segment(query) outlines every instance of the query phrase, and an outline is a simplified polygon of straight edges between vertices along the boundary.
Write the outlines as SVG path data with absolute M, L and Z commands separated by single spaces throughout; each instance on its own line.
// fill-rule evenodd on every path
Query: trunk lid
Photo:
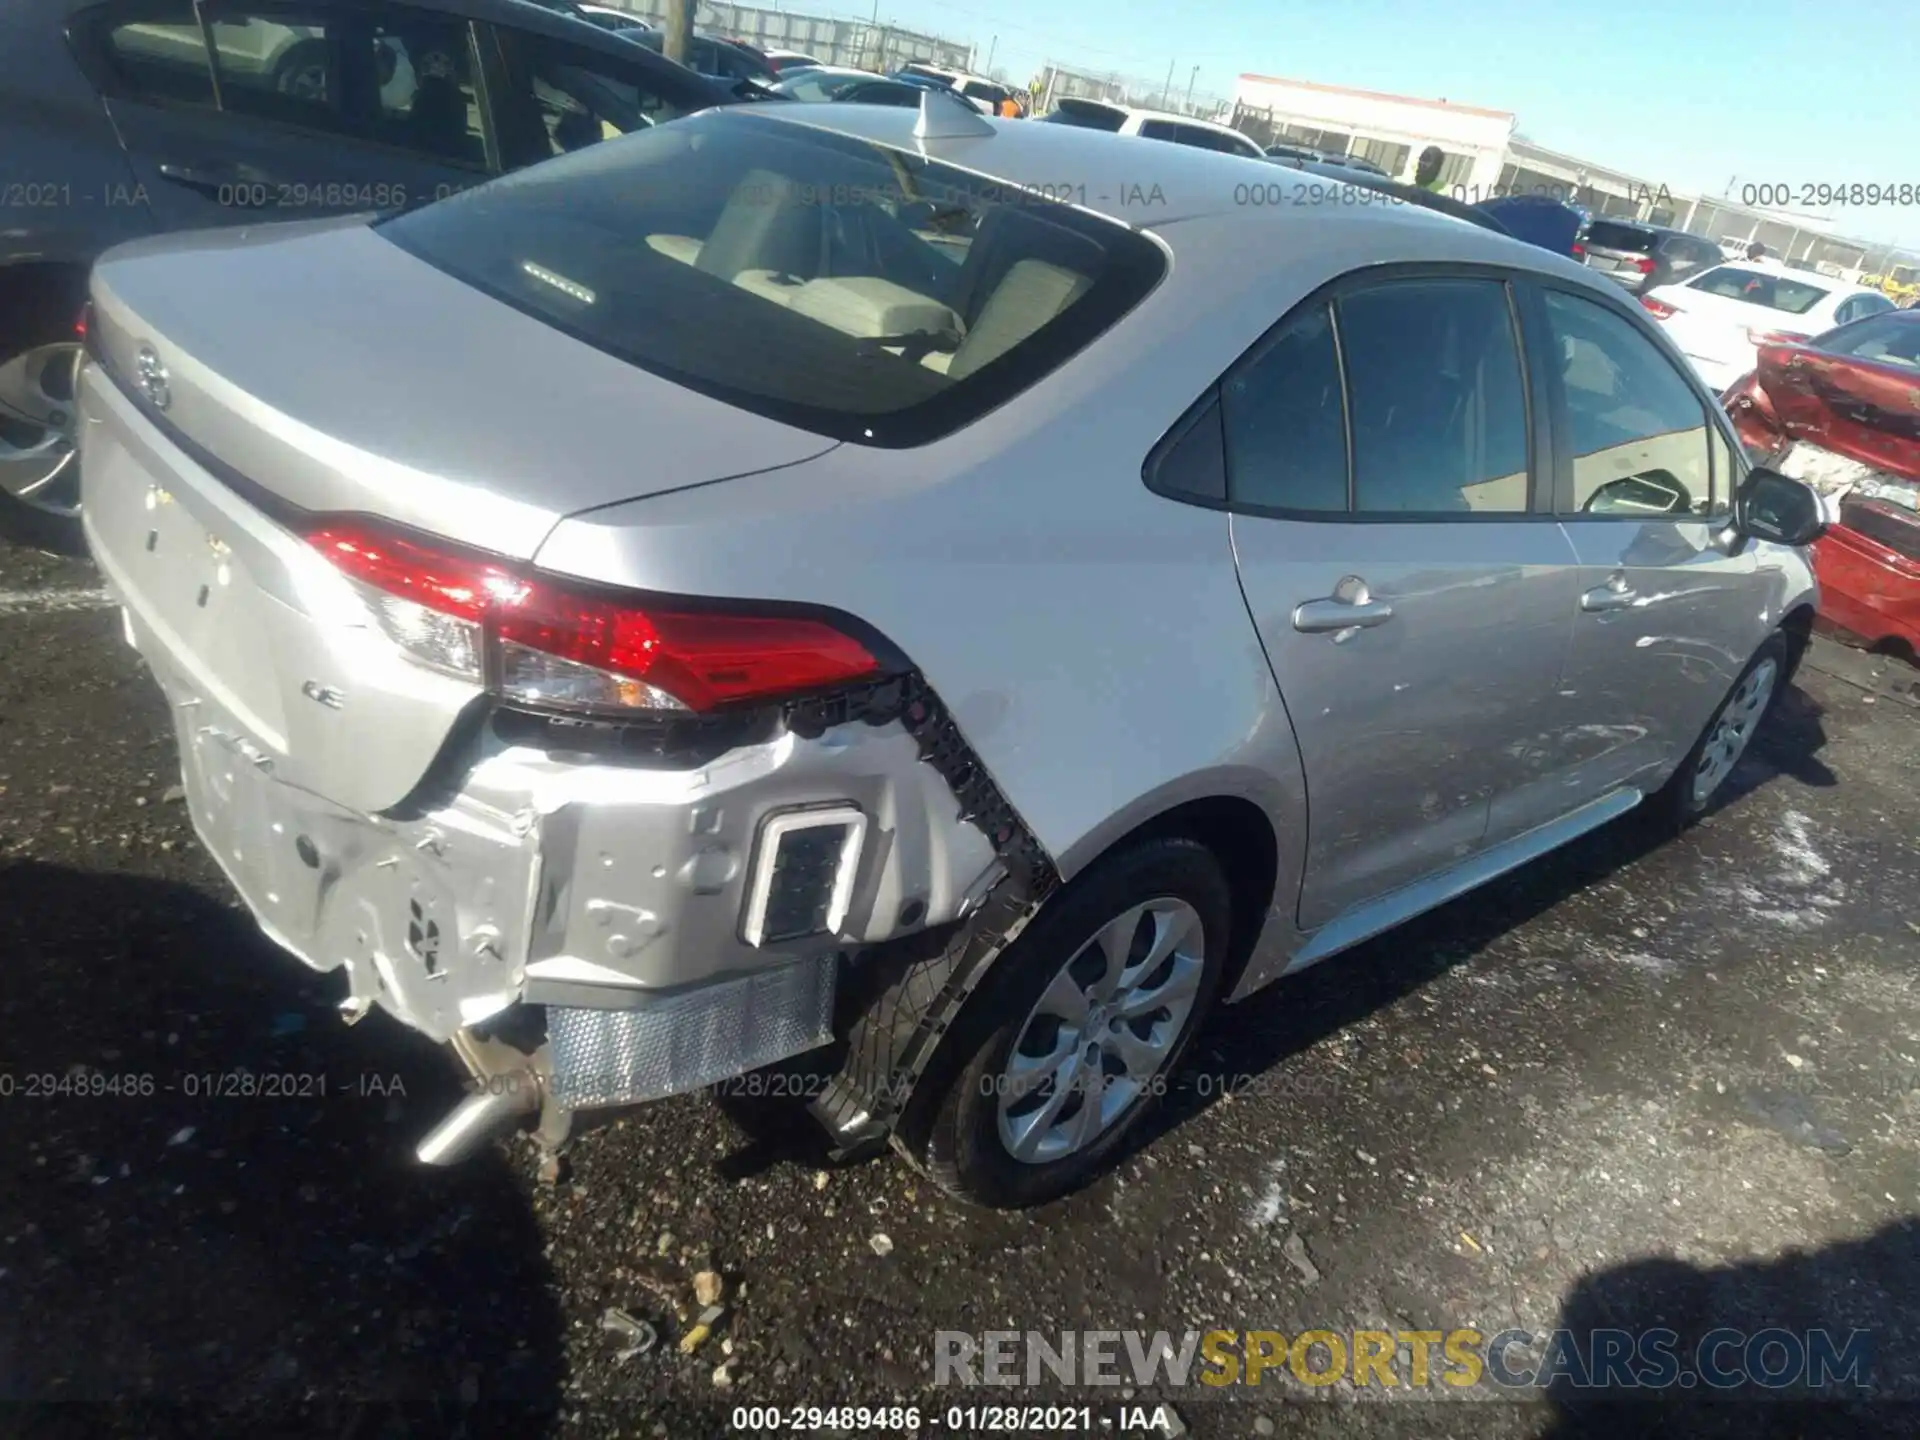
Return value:
M 271 495 L 304 510 L 369 513 L 517 559 L 529 559 L 552 524 L 565 514 L 808 460 L 837 442 L 724 404 L 639 370 L 483 294 L 407 253 L 356 217 L 158 238 L 111 250 L 94 269 L 96 345 L 122 383 L 139 374 L 143 350 L 166 371 L 168 426 Z
M 368 514 L 518 560 L 529 560 L 562 515 L 809 459 L 835 443 L 719 403 L 636 369 L 458 283 L 349 219 L 164 239 L 111 251 L 95 268 L 89 346 L 104 363 L 85 366 L 81 387 L 83 518 L 95 560 L 128 611 L 128 631 L 171 696 L 199 826 L 217 851 L 228 835 L 254 831 L 236 811 L 250 791 L 232 780 L 239 765 L 364 816 L 396 807 L 415 790 L 483 690 L 477 679 L 414 664 L 380 626 L 356 588 L 297 532 L 303 511 Z
M 1759 352 L 1758 381 L 1787 435 L 1909 480 L 1920 480 L 1920 370 L 1792 345 L 1768 345 Z

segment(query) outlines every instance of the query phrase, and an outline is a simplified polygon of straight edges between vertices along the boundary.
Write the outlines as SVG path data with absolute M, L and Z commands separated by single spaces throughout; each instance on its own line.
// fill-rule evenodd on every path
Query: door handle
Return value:
M 1580 603 L 1582 610 L 1588 612 L 1606 612 L 1627 609 L 1637 604 L 1640 598 L 1627 582 L 1623 575 L 1614 575 L 1605 585 L 1589 590 L 1582 595 Z
M 1391 604 L 1373 599 L 1365 581 L 1355 576 L 1346 576 L 1338 583 L 1332 596 L 1300 603 L 1295 607 L 1292 617 L 1293 628 L 1300 633 L 1309 634 L 1334 633 L 1338 639 L 1341 633 L 1381 625 L 1394 617 Z
M 169 163 L 163 163 L 158 168 L 159 174 L 168 181 L 218 198 L 220 190 L 236 185 L 240 179 L 239 170 L 233 167 L 207 168 Z

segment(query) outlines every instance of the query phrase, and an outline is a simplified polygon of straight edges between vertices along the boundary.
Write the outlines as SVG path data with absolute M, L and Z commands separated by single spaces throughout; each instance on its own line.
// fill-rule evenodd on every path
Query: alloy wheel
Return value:
M 1702 746 L 1692 785 L 1692 800 L 1696 807 L 1704 806 L 1734 769 L 1748 745 L 1773 696 L 1779 673 L 1778 663 L 1771 657 L 1762 660 L 1737 686 Z
M 1189 1022 L 1205 970 L 1205 932 L 1198 912 L 1184 900 L 1166 895 L 1132 906 L 1101 927 L 1060 969 L 1023 1022 L 1000 1078 L 997 1121 L 1000 1141 L 1012 1159 L 1029 1164 L 1049 1163 L 1082 1152 L 1110 1130 L 1160 1076 Z
M 70 519 L 79 513 L 76 382 L 84 351 L 78 342 L 64 340 L 32 347 L 0 363 L 0 490 L 11 498 L 42 512 Z

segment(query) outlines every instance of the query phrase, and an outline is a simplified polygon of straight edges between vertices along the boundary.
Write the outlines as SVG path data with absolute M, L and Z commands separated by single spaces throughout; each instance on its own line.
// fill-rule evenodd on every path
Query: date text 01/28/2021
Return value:
M 1163 1407 L 1150 1404 L 1057 1405 L 975 1404 L 925 1408 L 919 1406 L 797 1405 L 735 1406 L 729 1428 L 740 1433 L 780 1434 L 853 1431 L 860 1434 L 943 1430 L 963 1434 L 1029 1434 L 1051 1436 L 1076 1434 L 1143 1435 L 1168 1433 L 1168 1419 Z

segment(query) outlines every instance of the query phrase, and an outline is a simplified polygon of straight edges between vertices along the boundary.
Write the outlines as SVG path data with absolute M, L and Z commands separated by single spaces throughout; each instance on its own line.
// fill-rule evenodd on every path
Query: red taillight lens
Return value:
M 1748 340 L 1757 347 L 1772 344 L 1795 344 L 1811 338 L 1806 333 L 1755 328 L 1750 328 L 1746 331 Z
M 1584 246 L 1578 243 L 1574 243 L 1570 249 L 1571 256 L 1575 258 L 1583 258 L 1586 252 Z
M 1652 273 L 1655 268 L 1655 261 L 1650 257 L 1637 257 L 1634 263 L 1637 270 L 1644 275 Z
M 310 543 L 360 587 L 385 632 L 413 658 L 429 667 L 496 684 L 502 694 L 530 703 L 570 707 L 708 711 L 725 705 L 825 689 L 877 675 L 882 666 L 866 647 L 824 621 L 808 617 L 658 607 L 569 585 L 555 578 L 518 573 L 506 561 L 449 550 L 356 522 L 325 522 L 307 535 Z
M 92 308 L 92 304 L 90 300 L 83 305 L 75 326 L 75 336 L 84 341 L 88 334 Z
M 1657 319 L 1666 319 L 1680 312 L 1678 307 L 1650 297 L 1641 297 L 1640 304 Z

